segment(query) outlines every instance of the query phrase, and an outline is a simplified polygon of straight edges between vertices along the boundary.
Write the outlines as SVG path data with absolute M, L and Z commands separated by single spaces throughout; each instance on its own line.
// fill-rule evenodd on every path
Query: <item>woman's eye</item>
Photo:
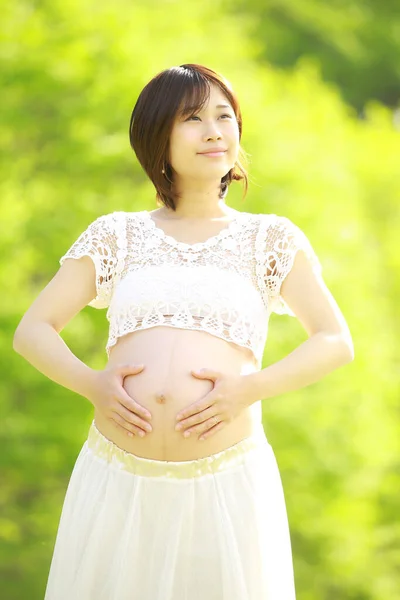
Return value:
M 189 117 L 188 120 L 193 119 L 195 119 L 200 118 L 198 116 L 194 115 L 193 115 Z M 225 117 L 232 118 L 232 116 L 228 114 L 224 114 L 222 115 L 221 116 L 221 117 Z

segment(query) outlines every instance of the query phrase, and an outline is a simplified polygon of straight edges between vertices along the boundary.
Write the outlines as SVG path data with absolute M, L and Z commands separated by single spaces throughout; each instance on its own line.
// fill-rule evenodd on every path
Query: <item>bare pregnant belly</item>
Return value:
M 197 379 L 190 373 L 205 367 L 229 375 L 247 374 L 257 370 L 252 353 L 248 350 L 229 343 L 205 332 L 185 330 L 168 327 L 155 327 L 150 329 L 137 331 L 120 338 L 110 352 L 108 365 L 142 364 L 146 367 L 139 374 L 125 377 L 124 387 L 128 394 L 152 413 L 151 425 L 153 429 L 142 438 L 138 436 L 128 437 L 99 412 L 95 410 L 95 424 L 102 434 L 123 449 L 138 456 L 152 459 L 178 461 L 191 460 L 216 453 L 252 435 L 261 422 L 261 402 L 256 402 L 242 412 L 238 417 L 205 440 L 199 441 L 200 434 L 193 434 L 188 438 L 184 438 L 182 433 L 175 430 L 177 412 L 210 393 L 214 385 L 212 381 Z

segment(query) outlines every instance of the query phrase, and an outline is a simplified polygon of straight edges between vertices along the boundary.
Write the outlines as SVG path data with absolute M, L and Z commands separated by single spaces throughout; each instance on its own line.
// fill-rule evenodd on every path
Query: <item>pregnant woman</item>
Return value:
M 321 277 L 321 266 L 305 233 L 286 217 L 232 210 L 224 201 L 232 180 L 247 180 L 240 143 L 243 123 L 237 98 L 226 78 L 203 66 L 190 64 L 161 71 L 144 87 L 134 108 L 130 126 L 130 143 L 155 188 L 159 209 L 135 212 L 117 211 L 101 216 L 87 226 L 60 261 L 61 268 L 24 315 L 14 336 L 14 349 L 49 378 L 88 399 L 94 406 L 94 419 L 71 476 L 64 503 L 46 590 L 46 600 L 294 600 L 295 594 L 290 538 L 281 480 L 272 449 L 265 436 L 261 418 L 261 400 L 309 385 L 354 358 L 351 336 L 340 310 Z M 87 305 L 106 309 L 109 326 L 106 367 L 100 371 L 92 370 L 73 355 L 59 335 L 67 323 Z M 261 369 L 269 317 L 273 311 L 298 317 L 309 338 L 288 356 L 267 368 Z

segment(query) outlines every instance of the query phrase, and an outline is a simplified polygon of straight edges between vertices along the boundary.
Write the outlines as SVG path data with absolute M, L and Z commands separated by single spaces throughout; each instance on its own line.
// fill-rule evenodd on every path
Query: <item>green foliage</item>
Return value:
M 300 58 L 315 59 L 320 65 L 324 80 L 335 83 L 340 89 L 343 99 L 362 112 L 367 102 L 373 98 L 393 108 L 399 107 L 400 83 L 399 63 L 400 53 L 400 6 L 397 0 L 369 0 L 365 3 L 358 0 L 331 0 L 327 3 L 316 0 L 233 0 L 225 3 L 225 9 L 237 15 L 251 16 L 251 33 L 259 42 L 258 60 L 286 68 L 295 66 Z
M 310 387 L 263 403 L 264 426 L 276 454 L 283 479 L 292 534 L 298 600 L 332 599 L 383 600 L 394 598 L 400 583 L 399 528 L 396 501 L 399 484 L 399 439 L 397 342 L 400 328 L 397 301 L 400 293 L 398 244 L 400 175 L 398 165 L 400 142 L 391 111 L 376 102 L 366 102 L 364 121 L 358 121 L 355 111 L 344 104 L 339 90 L 325 83 L 315 60 L 301 59 L 290 73 L 258 62 L 261 44 L 253 35 L 254 13 L 224 14 L 224 3 L 171 1 L 145 2 L 42 2 L 38 7 L 25 0 L 3 8 L 0 49 L 2 94 L 0 136 L 4 152 L 0 164 L 1 265 L 0 350 L 2 354 L 0 386 L 2 464 L 0 556 L 6 600 L 42 598 L 67 481 L 91 419 L 90 403 L 45 378 L 12 350 L 12 337 L 21 316 L 58 269 L 58 259 L 92 219 L 113 210 L 155 209 L 154 191 L 129 148 L 128 131 L 130 114 L 140 90 L 154 74 L 167 67 L 195 61 L 220 71 L 232 82 L 241 100 L 244 122 L 243 146 L 250 154 L 250 190 L 243 203 L 240 185 L 230 187 L 228 203 L 240 210 L 287 215 L 306 232 L 321 261 L 325 279 L 349 323 L 355 346 L 355 361 Z M 62 337 L 79 358 L 96 369 L 105 365 L 106 313 L 87 307 L 63 330 Z M 263 366 L 279 360 L 307 337 L 295 318 L 272 316 Z M 302 1 L 303 22 L 317 21 Z

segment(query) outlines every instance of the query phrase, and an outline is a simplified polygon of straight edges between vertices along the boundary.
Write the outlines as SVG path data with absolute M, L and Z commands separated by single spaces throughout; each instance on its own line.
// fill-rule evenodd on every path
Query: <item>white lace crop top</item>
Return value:
M 302 230 L 286 217 L 270 214 L 237 213 L 227 227 L 204 242 L 188 244 L 176 240 L 157 227 L 148 211 L 132 212 L 119 211 L 101 216 L 91 223 L 60 260 L 60 264 L 68 258 L 78 259 L 85 255 L 90 256 L 95 266 L 97 295 L 88 305 L 97 308 L 108 308 L 109 335 L 106 347 L 107 355 L 120 337 L 137 330 L 161 326 L 203 331 L 250 350 L 259 369 L 267 337 L 269 316 L 272 312 L 295 316 L 280 295 L 281 284 L 292 267 L 296 253 L 300 248 L 305 252 L 317 273 L 322 271 L 321 265 L 308 239 Z

